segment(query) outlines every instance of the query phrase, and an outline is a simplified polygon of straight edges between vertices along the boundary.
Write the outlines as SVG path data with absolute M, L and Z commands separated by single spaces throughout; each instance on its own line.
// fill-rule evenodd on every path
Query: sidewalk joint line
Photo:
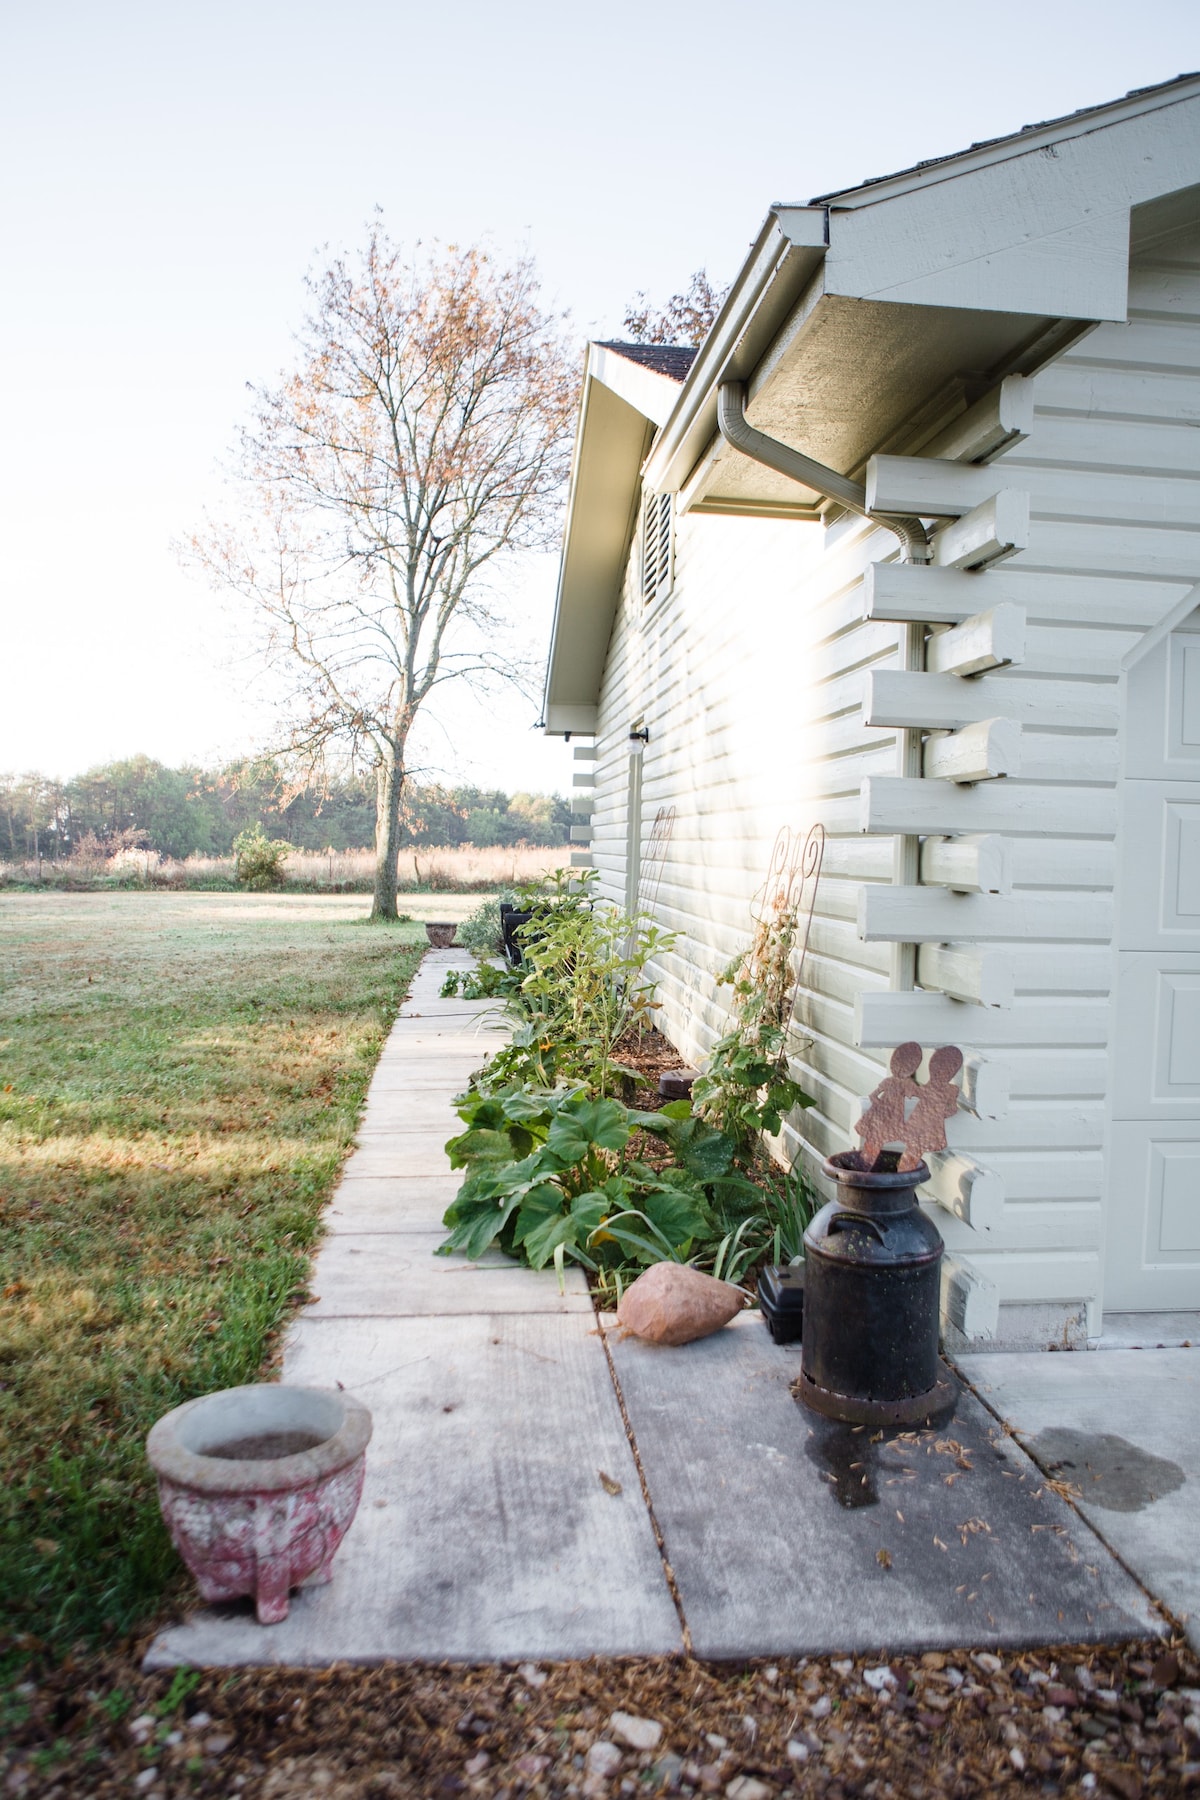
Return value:
M 607 1334 L 593 1299 L 597 1330 L 605 1357 L 628 1443 L 634 1460 L 643 1498 L 661 1560 L 665 1579 L 679 1620 L 684 1653 L 690 1660 L 694 1657 L 692 1638 L 674 1571 L 668 1556 L 665 1540 L 654 1507 L 637 1443 L 620 1382 L 607 1341 Z

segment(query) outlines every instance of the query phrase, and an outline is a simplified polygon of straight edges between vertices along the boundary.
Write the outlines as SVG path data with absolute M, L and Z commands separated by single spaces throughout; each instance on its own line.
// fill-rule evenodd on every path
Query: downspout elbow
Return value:
M 840 473 L 751 426 L 745 418 L 745 387 L 741 382 L 723 382 L 718 389 L 718 425 L 721 436 L 743 455 L 768 467 L 898 534 L 904 546 L 906 562 L 929 562 L 931 555 L 928 533 L 918 517 L 878 515 L 867 510 L 865 488 Z

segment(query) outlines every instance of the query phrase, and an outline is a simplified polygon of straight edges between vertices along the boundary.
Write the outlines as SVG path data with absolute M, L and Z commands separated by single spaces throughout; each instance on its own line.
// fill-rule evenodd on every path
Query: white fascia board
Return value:
M 1030 133 L 975 165 L 962 159 L 926 172 L 924 180 L 892 192 L 890 184 L 831 207 L 826 291 L 861 299 L 1085 320 L 1126 319 L 1130 209 L 1200 183 L 1200 82 L 1135 110 L 1094 116 L 1089 125 Z
M 850 189 L 819 195 L 817 203 L 840 209 L 864 207 L 982 168 L 1102 130 L 1113 124 L 1164 109 L 1200 96 L 1200 73 L 1188 73 L 1171 82 L 1055 120 L 967 149 L 960 153 Z
M 645 465 L 645 480 L 658 492 L 678 492 L 717 432 L 716 409 L 717 386 L 724 380 L 749 380 L 823 260 L 827 242 L 827 218 L 823 207 L 787 206 L 770 212 L 691 368 L 671 414 L 664 423 Z
M 598 343 L 592 343 L 589 347 L 587 371 L 589 376 L 601 382 L 657 426 L 661 426 L 671 414 L 679 398 L 681 385 L 678 380 L 637 363 Z

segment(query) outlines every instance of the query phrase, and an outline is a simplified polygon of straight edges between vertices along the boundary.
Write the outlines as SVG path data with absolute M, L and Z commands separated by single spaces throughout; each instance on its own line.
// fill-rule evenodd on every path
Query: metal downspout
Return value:
M 721 436 L 742 454 L 835 501 L 895 533 L 902 540 L 906 561 L 924 563 L 931 559 L 929 536 L 920 518 L 872 513 L 867 510 L 865 488 L 845 476 L 751 426 L 745 418 L 745 385 L 739 382 L 725 382 L 718 388 L 718 425 Z
M 932 555 L 928 532 L 919 518 L 873 514 L 866 507 L 865 487 L 749 425 L 745 417 L 745 387 L 741 382 L 722 383 L 718 391 L 718 427 L 723 438 L 745 456 L 775 470 L 894 532 L 903 541 L 905 562 L 927 563 Z M 898 886 L 914 886 L 919 881 L 919 838 L 898 835 L 893 876 Z M 916 944 L 893 944 L 892 987 L 898 991 L 909 991 L 916 985 Z M 922 772 L 922 733 L 911 728 L 902 730 L 899 739 L 900 774 L 918 779 Z M 918 623 L 907 623 L 903 629 L 900 651 L 905 669 L 921 670 L 924 659 L 924 627 Z

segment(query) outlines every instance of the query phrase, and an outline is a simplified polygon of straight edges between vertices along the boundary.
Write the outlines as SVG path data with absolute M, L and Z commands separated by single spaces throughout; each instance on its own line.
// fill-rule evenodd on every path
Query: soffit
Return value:
M 1043 130 L 993 150 L 978 164 L 938 166 L 916 179 L 868 190 L 828 207 L 822 248 L 809 224 L 818 208 L 774 208 L 755 250 L 786 245 L 765 288 L 738 290 L 703 348 L 646 465 L 646 480 L 655 488 L 683 492 L 685 506 L 706 508 L 729 496 L 750 510 L 756 495 L 773 508 L 789 489 L 803 517 L 814 496 L 732 453 L 716 435 L 716 392 L 721 380 L 747 380 L 750 423 L 850 475 L 875 451 L 920 448 L 919 422 L 938 409 L 967 403 L 1006 373 L 1031 373 L 1096 322 L 1125 319 L 1131 229 L 1140 238 L 1178 218 L 1200 180 L 1200 93 L 1194 83 L 1093 118 L 1089 129 Z M 774 301 L 771 342 L 762 343 L 762 294 Z M 796 256 L 797 221 L 807 229 L 808 263 Z M 781 322 L 778 303 L 791 287 L 790 306 Z

